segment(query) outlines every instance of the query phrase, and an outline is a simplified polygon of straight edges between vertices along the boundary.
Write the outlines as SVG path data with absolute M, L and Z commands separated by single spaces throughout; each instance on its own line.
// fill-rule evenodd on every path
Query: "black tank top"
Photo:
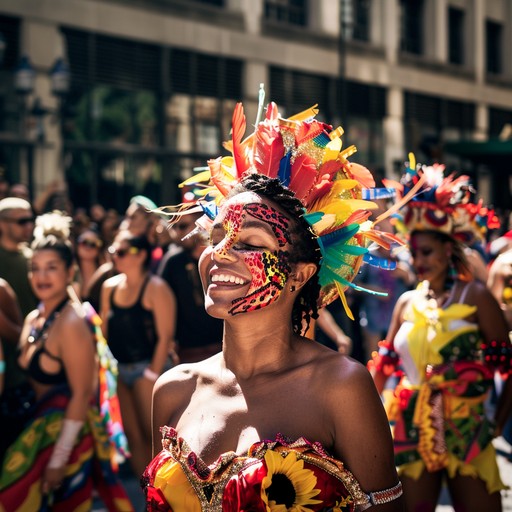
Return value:
M 136 301 L 132 306 L 126 307 L 120 307 L 114 303 L 114 295 L 116 287 L 113 288 L 110 297 L 110 311 L 108 317 L 108 344 L 112 353 L 119 363 L 133 363 L 151 359 L 157 342 L 157 336 L 153 312 L 142 307 L 142 298 L 150 276 L 148 276 L 142 286 L 138 297 Z
M 49 328 L 69 301 L 68 298 L 61 302 L 49 316 L 45 323 L 39 332 L 32 330 L 29 339 L 33 343 L 39 339 L 43 342 L 34 352 L 31 358 L 26 371 L 27 375 L 36 382 L 46 385 L 58 385 L 67 383 L 67 376 L 61 359 L 47 351 L 45 346 Z M 40 363 L 41 354 L 44 354 L 50 358 L 60 363 L 60 370 L 55 373 L 48 373 L 43 370 Z

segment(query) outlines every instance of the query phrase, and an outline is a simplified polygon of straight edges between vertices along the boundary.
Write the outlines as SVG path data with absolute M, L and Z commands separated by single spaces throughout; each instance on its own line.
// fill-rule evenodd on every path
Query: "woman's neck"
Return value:
M 261 373 L 268 373 L 279 370 L 289 360 L 293 342 L 296 337 L 291 327 L 284 322 L 280 322 L 275 325 L 258 319 L 250 322 L 243 321 L 239 318 L 236 322 L 226 321 L 224 328 L 223 351 L 226 367 L 238 377 L 243 379 L 251 377 Z
M 129 286 L 135 286 L 140 285 L 141 282 L 145 280 L 149 272 L 148 270 L 144 269 L 135 269 L 124 273 L 126 280 L 126 284 Z
M 46 318 L 50 315 L 61 303 L 69 298 L 67 291 L 61 295 L 57 297 L 52 298 L 48 300 L 42 300 L 40 303 L 39 310 L 41 315 Z

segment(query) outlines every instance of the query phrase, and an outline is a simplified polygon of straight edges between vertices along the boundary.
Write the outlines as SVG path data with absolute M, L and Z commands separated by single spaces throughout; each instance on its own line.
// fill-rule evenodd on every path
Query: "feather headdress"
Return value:
M 399 184 L 385 179 L 386 185 L 395 187 L 398 195 L 408 193 L 417 183 L 421 175 L 424 181 L 416 195 L 402 207 L 397 229 L 406 234 L 416 230 L 440 231 L 468 245 L 477 242 L 482 241 L 487 230 L 499 228 L 499 221 L 493 210 L 483 206 L 482 199 L 475 203 L 471 202 L 471 196 L 475 192 L 467 175 L 461 175 L 455 178 L 455 173 L 445 176 L 445 166 L 440 164 L 429 166 L 416 164 L 414 155 L 410 154 L 405 171 Z
M 348 287 L 363 290 L 352 282 L 362 264 L 371 243 L 376 243 L 386 248 L 399 241 L 393 234 L 376 229 L 374 221 L 369 220 L 372 212 L 378 205 L 372 200 L 392 196 L 393 191 L 389 189 L 376 189 L 374 180 L 369 170 L 360 164 L 349 162 L 348 158 L 356 152 L 355 146 L 342 147 L 342 128 L 333 129 L 327 124 L 314 119 L 318 111 L 315 106 L 305 111 L 286 119 L 280 117 L 276 104 L 270 103 L 267 108 L 265 118 L 257 124 L 253 133 L 245 137 L 246 123 L 243 107 L 240 102 L 235 108 L 232 120 L 232 139 L 223 145 L 232 154 L 207 161 L 209 169 L 183 182 L 183 186 L 203 181 L 208 183 L 202 192 L 205 197 L 215 197 L 214 201 L 202 205 L 207 216 L 213 219 L 216 214 L 216 207 L 246 173 L 256 172 L 280 180 L 283 185 L 293 191 L 304 207 L 304 217 L 317 237 L 322 256 L 319 272 L 320 292 L 319 307 L 327 305 L 339 296 L 349 317 L 353 318 L 346 301 L 344 292 Z

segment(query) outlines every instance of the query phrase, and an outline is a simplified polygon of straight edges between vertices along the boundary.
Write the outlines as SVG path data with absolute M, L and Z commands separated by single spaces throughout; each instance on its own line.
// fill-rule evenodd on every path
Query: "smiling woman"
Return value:
M 416 290 L 405 292 L 397 301 L 387 335 L 370 364 L 379 392 L 384 389 L 386 380 L 400 367 L 391 380 L 396 386 L 383 392 L 395 443 L 395 458 L 404 486 L 404 497 L 408 510 L 435 510 L 443 481 L 447 481 L 455 510 L 480 511 L 501 511 L 500 491 L 504 486 L 500 478 L 492 440 L 502 429 L 512 404 L 512 381 L 510 375 L 493 418 L 488 417 L 487 406 L 497 369 L 505 375 L 510 373 L 511 350 L 505 319 L 495 299 L 484 285 L 473 278 L 462 244 L 478 242 L 493 219 L 493 212 L 470 200 L 471 187 L 467 176 L 444 176 L 444 165 L 416 166 L 412 155 L 401 182 L 405 194 L 423 174 L 426 178 L 420 193 L 403 208 L 403 232 L 408 232 L 413 264 L 420 283 Z
M 368 373 L 362 365 L 303 336 L 320 308 L 344 293 L 344 289 L 351 283 L 368 245 L 367 236 L 380 240 L 368 220 L 373 203 L 362 199 L 362 181 L 373 187 L 369 171 L 346 160 L 352 149 L 341 150 L 340 132 L 314 120 L 314 109 L 293 119 L 281 119 L 273 103 L 255 133 L 242 142 L 245 120 L 240 104 L 234 111 L 231 147 L 235 158 L 209 161 L 216 202 L 200 204 L 206 214 L 195 223 L 208 234 L 210 242 L 200 257 L 199 266 L 207 313 L 224 321 L 223 352 L 197 363 L 179 365 L 165 373 L 156 383 L 153 393 L 153 448 L 156 456 L 145 471 L 143 479 L 149 511 L 324 510 L 401 510 L 401 487 L 393 464 L 391 438 L 382 405 Z
M 41 215 L 37 220 L 32 247 L 33 253 L 29 270 L 30 283 L 39 301 L 38 307 L 27 316 L 21 333 L 18 363 L 25 371 L 36 400 L 30 411 L 30 416 L 18 437 L 10 447 L 3 461 L 0 476 L 0 501 L 3 510 L 15 511 L 28 510 L 87 510 L 92 507 L 93 487 L 97 487 L 98 492 L 109 511 L 131 511 L 132 507 L 111 466 L 109 441 L 95 398 L 98 375 L 95 340 L 80 303 L 73 302 L 67 293 L 74 275 L 74 259 L 69 237 L 70 218 L 57 213 Z

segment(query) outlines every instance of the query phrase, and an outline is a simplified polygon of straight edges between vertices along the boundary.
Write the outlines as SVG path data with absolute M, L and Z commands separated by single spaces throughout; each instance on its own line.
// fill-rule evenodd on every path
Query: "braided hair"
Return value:
M 295 264 L 301 262 L 313 263 L 319 268 L 321 254 L 316 235 L 312 231 L 303 216 L 305 212 L 304 207 L 294 193 L 282 185 L 278 179 L 268 177 L 258 173 L 246 173 L 230 193 L 229 197 L 248 191 L 255 193 L 274 202 L 291 220 L 289 233 L 291 241 L 290 256 L 290 263 Z M 292 312 L 292 324 L 294 332 L 303 335 L 308 330 L 311 320 L 318 318 L 318 308 L 317 304 L 320 288 L 317 271 L 305 284 L 301 289 L 295 301 Z

